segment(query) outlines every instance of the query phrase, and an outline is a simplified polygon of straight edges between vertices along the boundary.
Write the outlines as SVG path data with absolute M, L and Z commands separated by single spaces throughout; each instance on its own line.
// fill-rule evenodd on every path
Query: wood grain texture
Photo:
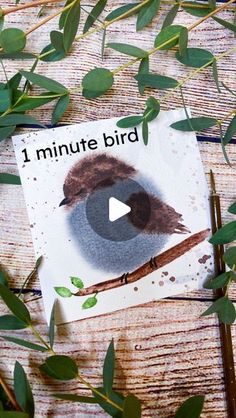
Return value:
M 61 354 L 70 354 L 77 360 L 83 374 L 94 384 L 100 384 L 102 363 L 109 341 L 114 337 L 117 353 L 117 367 L 115 385 L 117 389 L 126 392 L 130 390 L 143 400 L 143 418 L 170 418 L 181 402 L 192 394 L 207 394 L 203 418 L 227 418 L 225 403 L 218 326 L 216 317 L 199 318 L 200 313 L 210 304 L 205 300 L 213 298 L 210 291 L 196 291 L 167 300 L 155 302 L 59 327 L 55 350 Z M 29 224 L 21 186 L 0 185 L 1 202 L 0 217 L 0 261 L 8 270 L 11 276 L 10 287 L 19 288 L 35 262 Z M 97 406 L 80 406 L 57 401 L 48 396 L 49 392 L 65 390 L 64 386 L 46 379 L 37 371 L 37 367 L 43 360 L 43 355 L 19 348 L 1 340 L 0 345 L 1 356 L 0 367 L 9 382 L 16 357 L 26 369 L 32 384 L 37 404 L 36 418 L 63 418 L 67 416 L 82 418 L 107 417 Z M 140 97 L 133 76 L 137 70 L 137 65 L 117 75 L 114 87 L 105 97 L 87 102 L 79 91 L 73 93 L 70 107 L 63 119 L 63 123 L 75 123 L 130 114 L 140 113 L 150 92 Z M 39 63 L 37 72 L 55 78 L 70 88 L 79 87 L 83 74 L 96 66 L 105 66 L 111 70 L 128 61 L 128 57 L 106 48 L 105 60 L 102 61 L 100 52 L 102 36 L 101 31 L 75 45 L 71 56 L 60 62 L 52 64 Z M 196 78 L 189 81 L 184 89 L 185 98 L 194 116 L 207 115 L 222 118 L 235 106 L 235 100 L 225 91 L 219 94 L 212 79 L 211 70 L 207 69 Z M 232 215 L 227 214 L 227 208 L 236 198 L 236 170 L 225 165 L 220 144 L 205 141 L 199 144 L 206 174 L 212 169 L 215 174 L 217 187 L 222 199 L 223 221 L 231 219 Z M 235 45 L 233 34 L 210 19 L 190 35 L 190 45 L 206 47 L 216 55 Z M 107 32 L 107 42 L 128 42 L 147 49 L 151 48 L 162 17 L 156 18 L 151 26 L 137 34 L 135 30 L 135 19 L 132 17 L 121 23 L 112 25 Z M 156 53 L 151 59 L 151 70 L 183 80 L 191 70 L 175 62 L 173 51 Z M 219 77 L 236 91 L 236 61 L 234 53 L 219 62 Z M 11 140 L 0 143 L 0 171 L 18 174 Z M 56 20 L 29 36 L 27 47 L 29 51 L 40 51 L 49 41 L 48 30 L 56 28 Z M 28 293 L 25 297 L 42 334 L 46 335 L 42 299 L 35 293 Z M 8 26 L 19 26 L 26 30 L 37 22 L 35 10 L 31 9 L 7 17 Z M 180 94 L 176 91 L 163 104 L 163 109 L 172 109 L 181 106 Z M 51 104 L 31 113 L 43 122 L 50 123 Z M 8 75 L 13 74 L 17 68 L 29 69 L 29 62 L 8 62 Z M 188 25 L 197 19 L 181 11 L 175 22 Z M 79 383 L 67 383 L 66 390 L 77 394 L 83 390 Z M 103 15 L 125 2 L 110 0 Z M 229 157 L 236 164 L 236 145 L 228 145 Z M 231 10 L 221 13 L 222 18 L 234 19 Z M 37 278 L 30 283 L 31 289 L 40 289 Z M 209 137 L 218 136 L 217 129 L 205 131 Z M 56 10 L 54 6 L 46 7 L 47 14 Z M 236 327 L 233 327 L 233 340 L 236 347 Z M 162 6 L 161 17 L 167 12 L 168 6 Z M 2 7 L 10 7 L 13 3 L 7 0 Z M 19 332 L 13 335 L 24 336 L 29 331 Z M 160 97 L 165 93 L 151 92 L 156 97 Z M 231 294 L 236 302 L 236 288 Z M 0 312 L 5 312 L 4 306 L 0 303 Z

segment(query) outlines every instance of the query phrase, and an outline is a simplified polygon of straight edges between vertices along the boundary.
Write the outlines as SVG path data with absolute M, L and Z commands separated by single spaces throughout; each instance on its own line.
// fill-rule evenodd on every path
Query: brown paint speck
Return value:
M 134 287 L 134 291 L 138 291 L 138 287 Z
M 164 286 L 164 281 L 159 281 L 159 286 L 162 286 L 160 287 Z
M 173 276 L 171 276 L 169 280 L 172 282 L 175 282 L 176 278 Z

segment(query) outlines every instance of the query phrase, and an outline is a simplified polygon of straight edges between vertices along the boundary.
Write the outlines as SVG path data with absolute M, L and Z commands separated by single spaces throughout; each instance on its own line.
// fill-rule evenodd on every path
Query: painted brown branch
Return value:
M 86 288 L 81 289 L 73 295 L 78 296 L 84 296 L 93 294 L 105 291 L 129 284 L 137 281 L 141 279 L 151 273 L 155 270 L 159 269 L 175 260 L 183 255 L 199 244 L 206 239 L 209 234 L 209 230 L 207 229 L 194 234 L 175 246 L 169 249 L 153 258 L 152 267 L 149 261 L 138 268 L 128 275 L 127 279 L 125 281 L 123 276 L 122 276 L 102 282 L 93 285 Z

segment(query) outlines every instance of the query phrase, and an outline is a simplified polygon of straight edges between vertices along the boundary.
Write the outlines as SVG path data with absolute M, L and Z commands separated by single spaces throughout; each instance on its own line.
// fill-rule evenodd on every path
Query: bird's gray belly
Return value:
M 137 235 L 131 239 L 124 241 L 114 241 L 103 238 L 94 231 L 87 220 L 86 211 L 86 200 L 74 206 L 68 217 L 68 222 L 71 234 L 78 246 L 81 254 L 90 265 L 99 270 L 116 274 L 121 274 L 126 272 L 130 272 L 149 260 L 152 257 L 158 254 L 166 243 L 168 236 L 167 234 L 146 234 L 137 230 Z M 108 228 L 112 228 L 112 224 L 102 217 L 98 217 L 97 222 L 101 223 L 100 227 Z M 128 217 L 124 216 L 121 224 L 121 228 L 135 228 L 128 222 Z M 120 232 L 122 237 L 122 229 Z

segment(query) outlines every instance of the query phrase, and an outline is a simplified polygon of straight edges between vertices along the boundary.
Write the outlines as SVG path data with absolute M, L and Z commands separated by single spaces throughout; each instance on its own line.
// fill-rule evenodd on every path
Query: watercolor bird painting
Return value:
M 152 265 L 153 259 L 162 249 L 172 234 L 184 234 L 190 232 L 182 222 L 182 215 L 176 212 L 174 208 L 165 203 L 162 193 L 152 181 L 137 170 L 131 165 L 113 156 L 104 153 L 84 158 L 73 165 L 66 176 L 63 187 L 64 197 L 59 206 L 63 206 L 67 211 L 67 221 L 70 232 L 81 253 L 87 262 L 96 269 L 108 272 L 127 275 L 131 271 L 149 260 Z M 97 234 L 88 219 L 88 213 L 85 208 L 92 193 L 97 203 L 118 192 L 124 202 L 131 207 L 131 212 L 121 218 L 118 229 L 121 239 L 106 239 L 103 234 Z M 105 231 L 109 222 L 100 214 L 94 213 L 95 223 L 99 224 L 100 230 Z M 132 231 L 130 239 L 122 239 L 128 231 Z M 133 181 L 139 185 L 141 189 L 133 187 Z

